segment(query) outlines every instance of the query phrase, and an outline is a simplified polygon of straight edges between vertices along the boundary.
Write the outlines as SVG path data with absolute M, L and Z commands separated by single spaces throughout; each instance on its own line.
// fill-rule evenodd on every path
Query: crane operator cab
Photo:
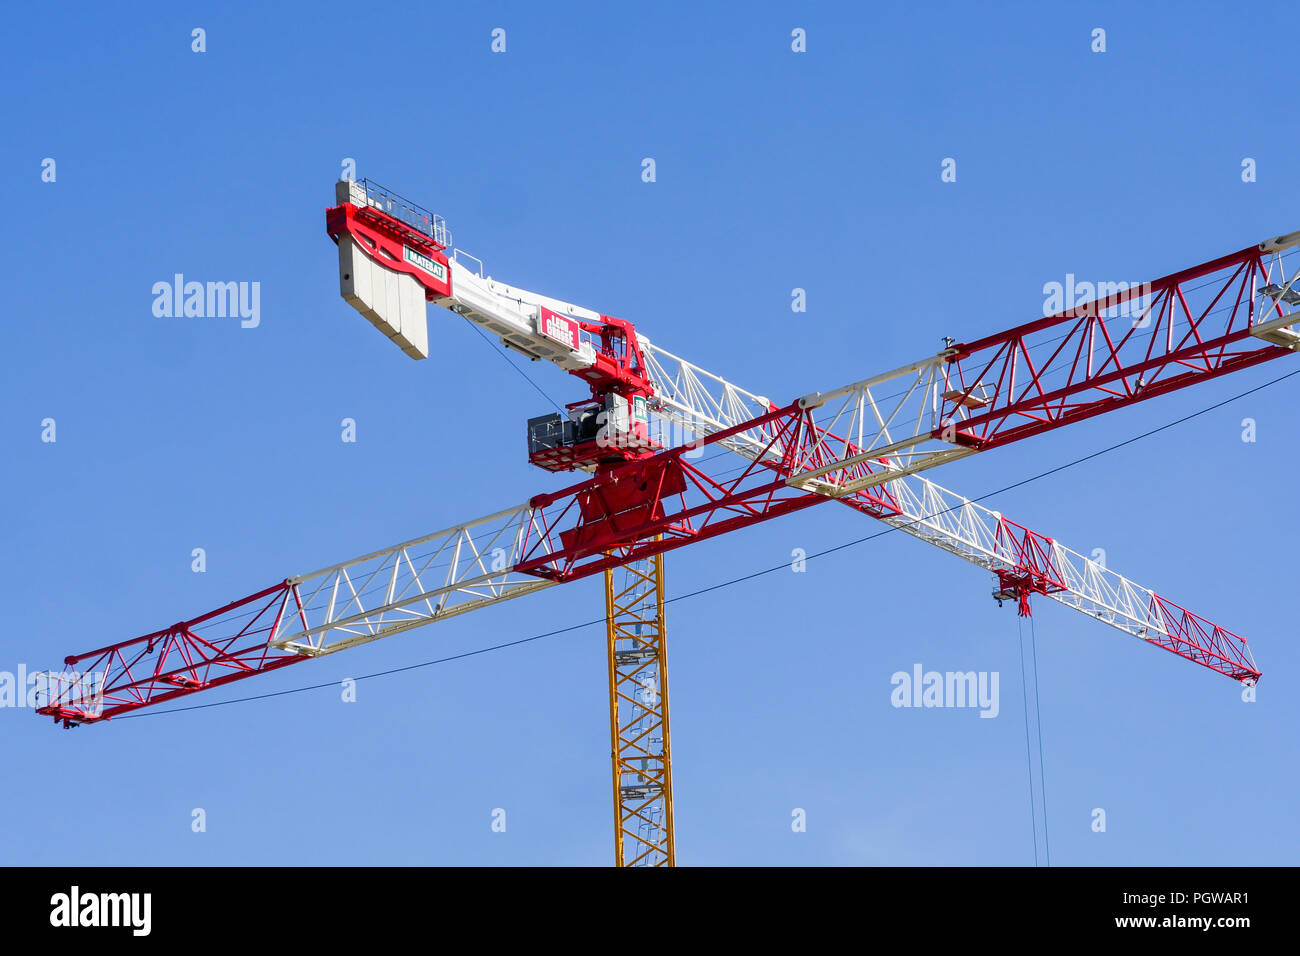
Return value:
M 635 396 L 631 402 L 614 392 L 603 396 L 603 401 L 589 399 L 569 405 L 565 414 L 555 413 L 528 419 L 528 452 L 530 462 L 547 470 L 558 472 L 577 470 L 594 473 L 599 466 L 639 459 L 661 450 L 663 446 L 649 437 L 645 397 Z

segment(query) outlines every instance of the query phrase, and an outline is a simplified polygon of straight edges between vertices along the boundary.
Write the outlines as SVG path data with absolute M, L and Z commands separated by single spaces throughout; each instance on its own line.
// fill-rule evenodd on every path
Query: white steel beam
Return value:
M 288 612 L 270 643 L 275 647 L 310 656 L 329 654 L 553 586 L 558 582 L 513 571 L 530 532 L 537 538 L 533 509 L 526 504 L 289 579 L 294 594 Z

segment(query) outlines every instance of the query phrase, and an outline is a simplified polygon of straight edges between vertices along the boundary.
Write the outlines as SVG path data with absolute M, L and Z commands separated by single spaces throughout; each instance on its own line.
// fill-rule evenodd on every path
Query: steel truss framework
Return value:
M 295 613 L 296 593 L 285 581 L 188 621 L 123 642 L 66 658 L 64 663 L 82 675 L 96 675 L 94 699 L 87 699 L 84 679 L 50 673 L 36 710 L 68 726 L 104 720 L 142 707 L 166 702 L 198 691 L 217 687 L 307 659 L 301 655 L 273 647 L 270 642 L 288 614 Z
M 798 400 L 824 436 L 808 466 L 790 476 L 790 482 L 838 496 L 901 475 L 914 473 L 981 450 L 1003 445 L 1290 354 L 1300 339 L 1290 327 L 1300 316 L 1283 308 L 1300 271 L 1287 276 L 1282 256 L 1300 244 L 1300 233 L 1294 233 L 971 343 L 953 346 L 932 357 L 827 393 L 814 393 Z M 871 465 L 865 475 L 848 470 L 863 464 Z
M 617 866 L 675 866 L 675 858 L 663 561 L 662 554 L 605 571 L 607 657 L 609 672 L 611 747 Z
M 840 502 L 994 573 L 1003 592 L 1018 601 L 1022 615 L 1028 612 L 1029 595 L 1039 594 L 1232 678 L 1252 683 L 1260 676 L 1244 639 L 1055 541 L 942 487 L 920 474 L 911 474 L 846 492 Z M 763 427 L 747 428 L 772 403 L 643 340 L 643 349 L 652 367 L 660 412 L 681 430 L 700 439 L 716 435 L 719 444 L 746 458 L 760 460 L 779 470 L 778 445 Z M 819 439 L 812 446 L 831 448 L 837 439 Z
M 59 692 L 39 711 L 68 723 L 91 722 L 278 668 L 307 657 L 331 653 L 635 561 L 833 499 L 790 487 L 770 453 L 780 443 L 793 450 L 804 419 L 794 408 L 769 413 L 765 422 L 716 431 L 701 441 L 702 447 L 725 443 L 742 429 L 769 428 L 769 444 L 758 449 L 740 474 L 721 482 L 681 459 L 686 450 L 676 448 L 655 458 L 665 469 L 678 462 L 686 487 L 619 530 L 625 541 L 605 552 L 606 538 L 567 548 L 562 535 L 583 525 L 581 500 L 628 477 L 616 473 L 584 482 L 555 495 L 285 581 L 190 622 L 68 659 L 68 665 L 104 672 L 105 708 L 94 714 Z M 1254 681 L 1259 677 L 1245 640 L 1047 538 L 915 475 L 840 496 L 840 502 L 997 574 L 1005 582 L 1082 611 L 1129 634 L 1239 680 Z M 201 624 L 232 633 L 205 639 L 198 632 Z
M 1300 342 L 1283 304 L 1297 301 L 1281 257 L 1300 243 L 1298 232 L 975 342 L 950 348 L 931 359 L 827 393 L 813 393 L 781 409 L 640 339 L 655 389 L 655 414 L 695 435 L 697 440 L 511 509 L 279 583 L 189 622 L 66 659 L 67 664 L 102 673 L 103 708 L 84 706 L 85 684 L 52 682 L 40 713 L 69 724 L 92 722 L 330 653 L 655 555 L 833 498 L 996 573 L 1001 587 L 1016 595 L 1042 594 L 1206 667 L 1250 683 L 1259 677 L 1243 639 L 1069 550 L 914 474 L 939 464 L 1289 354 Z M 713 475 L 692 461 L 697 447 L 736 451 L 746 463 L 738 476 Z M 1115 318 L 1114 308 L 1137 301 L 1138 315 Z

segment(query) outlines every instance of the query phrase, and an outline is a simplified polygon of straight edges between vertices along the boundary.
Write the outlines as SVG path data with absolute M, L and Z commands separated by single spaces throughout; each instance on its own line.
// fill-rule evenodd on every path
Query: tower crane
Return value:
M 1300 232 L 1274 237 L 1229 254 L 971 342 L 946 341 L 942 351 L 889 372 L 778 405 L 662 349 L 626 320 L 505 284 L 485 274 L 481 262 L 455 247 L 443 218 L 370 181 L 342 180 L 326 216 L 327 232 L 337 244 L 341 296 L 412 359 L 428 357 L 427 303 L 457 313 L 530 359 L 549 361 L 585 383 L 589 396 L 527 422 L 528 459 L 548 472 L 581 472 L 583 479 L 509 508 L 284 580 L 190 620 L 65 658 L 66 672 L 45 674 L 38 711 L 66 727 L 106 720 L 593 575 L 604 575 L 616 865 L 675 865 L 663 558 L 671 550 L 832 500 L 955 555 L 993 574 L 993 596 L 1028 615 L 1031 596 L 1040 595 L 1249 686 L 1261 677 L 1245 639 L 1045 536 L 930 481 L 923 471 L 1299 351 L 1300 292 L 1285 260 L 1300 246 Z M 707 467 L 719 457 L 737 463 L 733 470 Z

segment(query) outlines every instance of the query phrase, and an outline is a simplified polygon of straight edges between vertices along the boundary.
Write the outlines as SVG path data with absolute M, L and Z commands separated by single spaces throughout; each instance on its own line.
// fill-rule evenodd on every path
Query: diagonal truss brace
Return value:
M 1300 233 L 1291 233 L 1142 285 L 1135 286 L 971 343 L 953 345 L 937 355 L 826 393 L 813 393 L 798 400 L 821 438 L 810 463 L 789 476 L 792 483 L 828 494 L 841 495 L 1003 445 L 1291 354 L 1300 344 L 1300 314 L 1286 311 L 1300 270 L 1289 271 L 1284 259 L 1300 247 Z M 845 471 L 865 464 L 866 474 Z
M 746 432 L 768 438 L 739 475 L 722 480 L 681 459 L 688 448 L 669 449 L 654 458 L 681 471 L 686 488 L 614 534 L 566 545 L 565 534 L 587 523 L 579 506 L 583 496 L 620 481 L 619 470 L 525 504 L 290 579 L 186 623 L 67 659 L 68 665 L 103 673 L 104 707 L 84 707 L 84 684 L 54 685 L 37 711 L 68 724 L 93 722 L 263 673 L 312 656 L 332 653 L 656 555 L 833 499 L 789 486 L 782 476 L 802 455 L 805 420 L 795 405 L 704 437 L 700 445 L 721 445 Z M 1013 575 L 1027 587 L 1212 670 L 1249 683 L 1259 679 L 1245 640 L 1058 544 L 914 475 L 843 495 L 837 500 L 992 571 Z
M 918 473 L 859 484 L 845 491 L 828 485 L 812 488 L 997 575 L 1001 592 L 1020 601 L 1025 612 L 1029 593 L 1040 593 L 1142 640 L 1249 684 L 1260 676 L 1245 640 L 1066 547 L 938 485 Z M 758 419 L 772 403 L 641 339 L 655 381 L 657 411 L 679 429 L 698 439 L 724 432 L 729 434 L 718 443 L 745 458 L 760 459 L 779 471 L 785 450 L 761 428 L 743 427 L 752 419 Z M 832 436 L 811 441 L 814 451 L 837 447 L 856 453 L 856 446 Z M 883 463 L 863 459 L 841 469 L 866 467 L 870 476 L 889 472 L 868 470 Z
M 936 357 L 780 408 L 640 339 L 655 389 L 655 414 L 697 436 L 694 446 L 713 444 L 738 453 L 751 463 L 738 477 L 722 480 L 686 459 L 690 444 L 660 453 L 649 461 L 670 471 L 683 488 L 588 534 L 564 535 L 593 525 L 582 509 L 583 496 L 614 494 L 619 470 L 517 507 L 285 581 L 187 622 L 66 659 L 74 673 L 46 676 L 37 711 L 67 725 L 100 720 L 364 643 L 654 555 L 834 498 L 994 572 L 1005 589 L 1043 594 L 1201 665 L 1250 684 L 1259 677 L 1244 639 L 1070 551 L 918 476 L 918 471 L 1300 350 L 1297 314 L 1290 313 L 1300 269 L 1288 275 L 1282 259 L 1300 245 L 1300 233 L 1293 233 L 984 339 L 948 348 Z M 1137 303 L 1137 316 L 1115 317 L 1115 308 Z

